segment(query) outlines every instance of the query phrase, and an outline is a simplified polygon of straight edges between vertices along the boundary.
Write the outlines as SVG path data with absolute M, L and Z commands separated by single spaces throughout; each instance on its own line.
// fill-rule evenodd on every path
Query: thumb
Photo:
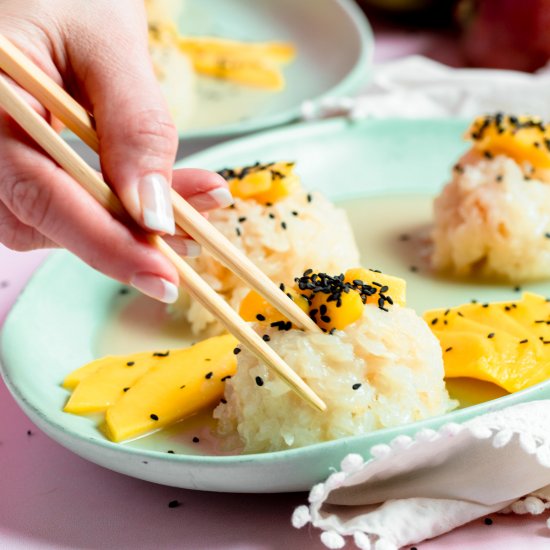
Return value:
M 108 42 L 99 41 L 91 62 L 89 56 L 84 80 L 81 85 L 94 114 L 99 141 L 102 172 L 134 219 L 145 229 L 173 235 L 175 228 L 170 195 L 171 176 L 178 143 L 178 136 L 154 73 L 147 47 L 146 26 L 137 21 L 134 28 L 128 22 L 119 29 L 115 38 L 111 34 Z

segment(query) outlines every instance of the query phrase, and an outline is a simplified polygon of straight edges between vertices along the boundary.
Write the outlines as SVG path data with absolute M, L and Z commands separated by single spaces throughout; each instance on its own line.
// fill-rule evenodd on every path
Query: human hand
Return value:
M 177 147 L 177 134 L 158 86 L 148 54 L 146 17 L 142 0 L 0 0 L 0 31 L 94 115 L 100 146 L 100 160 L 103 174 L 130 214 L 143 229 L 160 233 L 174 234 L 174 221 L 169 193 L 170 184 L 196 208 L 204 211 L 228 205 L 232 200 L 226 182 L 216 174 L 201 170 L 181 170 L 171 173 Z M 130 229 L 114 218 L 53 161 L 43 153 L 7 115 L 0 109 L 0 242 L 16 250 L 61 246 L 70 250 L 94 268 L 161 301 L 172 302 L 177 298 L 178 276 L 174 267 L 137 232 Z M 169 241 L 182 255 L 196 255 L 201 248 L 191 239 L 176 235 Z M 33 107 L 48 120 L 49 114 L 22 90 Z

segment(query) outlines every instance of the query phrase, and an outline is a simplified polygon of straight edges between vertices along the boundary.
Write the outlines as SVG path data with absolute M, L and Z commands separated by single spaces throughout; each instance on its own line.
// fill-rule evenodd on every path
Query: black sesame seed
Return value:
M 451 347 L 449 347 L 445 349 L 445 352 L 449 352 L 452 351 L 453 348 Z
M 438 320 L 438 318 L 433 318 L 431 322 L 431 325 L 433 325 L 437 324 Z
M 402 241 L 408 241 L 410 238 L 411 237 L 407 234 L 402 234 L 399 236 L 399 240 Z
M 515 292 L 519 292 L 521 291 L 521 287 L 520 286 L 516 286 L 515 288 L 514 286 L 514 290 Z
M 489 306 L 489 304 L 488 303 L 484 303 L 482 306 L 482 308 L 488 308 Z
M 524 339 L 519 342 L 521 344 L 523 344 L 528 343 L 528 339 Z
M 490 518 L 485 518 L 484 520 L 484 524 L 487 525 L 491 525 L 493 524 L 493 520 Z
M 330 323 L 331 321 L 331 317 L 326 315 L 322 315 L 321 318 L 321 320 L 325 323 Z
M 362 385 L 361 383 L 356 383 L 352 385 L 352 389 L 354 390 L 358 390 Z
M 185 383 L 184 385 L 182 385 L 181 384 L 180 389 L 184 389 L 186 387 Z
M 266 319 L 264 315 L 262 314 L 257 314 L 256 317 L 257 320 L 260 321 L 265 321 Z
M 205 376 L 205 379 L 211 379 L 213 375 L 213 372 L 212 371 L 208 372 Z
M 170 454 L 175 454 L 175 451 L 173 450 L 167 450 L 167 453 Z
M 173 500 L 169 502 L 168 505 L 169 508 L 176 508 L 180 506 L 182 504 L 177 500 Z
M 291 212 L 293 216 L 297 217 L 299 214 L 297 211 L 293 211 Z
M 135 362 L 134 361 L 130 361 L 126 363 L 127 366 L 131 366 L 135 365 Z
M 265 342 L 269 342 L 270 340 L 270 336 L 268 334 L 264 334 L 262 337 L 262 338 Z
M 490 338 L 494 338 L 495 334 L 496 333 L 489 333 L 487 336 L 487 338 L 492 339 Z
M 222 382 L 226 382 L 225 381 L 232 378 L 231 375 L 227 375 L 222 378 L 221 379 Z
M 241 231 L 239 227 L 237 227 L 235 228 L 236 234 L 239 238 L 241 235 Z
M 260 376 L 256 376 L 255 379 L 256 385 L 261 387 L 262 386 L 264 385 L 264 381 L 263 380 Z
M 287 229 L 287 225 L 286 222 L 282 221 L 281 224 L 282 229 L 285 230 Z
M 124 287 L 120 289 L 119 292 L 120 295 L 125 295 L 129 293 L 129 289 L 125 287 Z M 2 287 L 4 287 L 3 283 L 2 282 Z
M 199 443 L 200 439 L 198 438 L 200 437 L 194 436 L 192 440 L 195 443 Z
M 150 418 L 155 421 L 158 421 L 159 419 L 158 415 L 157 415 L 153 413 L 151 415 L 150 413 Z
M 418 267 L 416 266 L 410 266 L 409 270 L 412 272 L 416 272 L 418 271 Z
M 237 347 L 233 349 L 233 351 L 234 355 L 238 355 L 241 351 L 241 349 Z
M 153 357 L 166 357 L 170 355 L 170 351 L 165 351 L 167 352 L 157 352 L 153 353 Z
M 220 403 L 225 404 L 227 404 L 227 400 L 223 398 L 220 400 Z
M 28 436 L 32 436 L 33 434 L 33 433 L 30 429 L 26 431 L 27 435 Z
M 241 223 L 245 221 L 246 221 L 247 218 L 244 216 L 238 218 L 238 222 Z
M 549 238 L 550 240 L 550 232 L 546 232 L 544 235 L 545 238 Z
M 307 194 L 307 202 L 310 203 L 312 202 L 313 198 L 311 194 Z
M 273 203 L 271 202 L 266 202 L 266 206 L 269 207 L 273 206 Z
M 275 215 L 272 213 L 270 213 L 268 214 L 269 218 L 274 219 L 275 219 Z
M 503 181 L 503 176 L 501 175 L 497 175 L 496 177 L 496 181 L 500 183 L 501 182 Z
M 130 388 L 131 387 L 124 387 L 123 390 L 123 392 L 127 392 Z

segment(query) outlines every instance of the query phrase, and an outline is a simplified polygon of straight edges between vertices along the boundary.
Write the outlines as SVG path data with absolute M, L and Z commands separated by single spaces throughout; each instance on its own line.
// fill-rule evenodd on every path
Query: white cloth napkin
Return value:
M 302 106 L 302 118 L 306 120 L 345 115 L 355 119 L 371 117 L 375 118 L 394 117 L 417 118 L 450 117 L 473 117 L 481 114 L 499 111 L 535 114 L 550 120 L 550 67 L 543 68 L 536 75 L 513 71 L 477 69 L 455 69 L 420 56 L 411 56 L 374 67 L 371 83 L 354 98 L 342 98 L 328 97 L 318 101 L 305 101 Z
M 292 523 L 297 529 L 309 523 L 322 530 L 321 541 L 329 548 L 342 548 L 345 544 L 344 536 L 352 536 L 357 547 L 363 550 L 392 550 L 437 536 L 475 519 L 497 511 L 538 514 L 550 507 L 550 399 L 517 405 L 500 411 L 480 416 L 463 424 L 447 424 L 437 431 L 422 429 L 413 437 L 400 435 L 387 444 L 374 446 L 371 450 L 372 458 L 365 461 L 359 454 L 350 454 L 341 462 L 341 470 L 330 475 L 326 481 L 313 487 L 309 495 L 309 504 L 298 507 L 293 514 Z
M 342 461 L 341 470 L 310 490 L 309 505 L 298 506 L 291 520 L 296 528 L 310 523 L 322 530 L 321 539 L 328 548 L 342 548 L 345 543 L 344 536 L 352 536 L 357 547 L 363 550 L 389 550 L 420 542 L 451 530 L 472 520 L 496 511 L 538 514 L 550 507 L 550 400 L 524 404 L 479 417 L 462 425 L 446 425 L 438 431 L 419 431 L 414 438 L 399 436 L 389 444 L 373 447 L 370 460 L 351 453 Z M 498 111 L 535 114 L 550 120 L 550 67 L 534 75 L 510 71 L 473 69 L 454 69 L 419 56 L 413 56 L 376 67 L 370 84 L 355 98 L 326 98 L 319 102 L 304 102 L 301 117 L 306 120 L 346 115 L 352 119 L 394 117 L 416 118 L 453 117 L 472 117 Z

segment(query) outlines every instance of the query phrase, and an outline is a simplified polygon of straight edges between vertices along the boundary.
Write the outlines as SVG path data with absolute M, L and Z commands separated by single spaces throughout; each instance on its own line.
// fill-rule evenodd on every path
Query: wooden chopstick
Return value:
M 218 231 L 180 195 L 172 189 L 171 196 L 176 223 L 214 256 L 219 261 L 225 265 L 243 281 L 256 291 L 297 326 L 313 332 L 322 332 L 310 317 L 282 292 L 275 283 L 224 236 Z M 11 42 L 0 34 L 0 68 L 37 99 L 69 129 L 82 139 L 94 152 L 99 152 L 99 142 L 90 116 L 82 106 L 29 59 Z
M 274 371 L 302 398 L 315 408 L 321 411 L 326 410 L 326 405 L 309 387 L 215 291 L 158 235 L 151 235 L 147 237 L 151 244 L 167 257 L 176 267 L 182 284 L 190 294 L 219 319 L 227 329 L 232 334 L 252 353 Z M 64 142 L 48 123 L 33 110 L 16 92 L 4 76 L 0 76 L 0 106 L 62 167 L 96 199 L 100 204 L 118 216 L 125 216 L 125 211 L 118 199 L 98 174 Z M 31 95 L 33 90 L 27 90 Z

